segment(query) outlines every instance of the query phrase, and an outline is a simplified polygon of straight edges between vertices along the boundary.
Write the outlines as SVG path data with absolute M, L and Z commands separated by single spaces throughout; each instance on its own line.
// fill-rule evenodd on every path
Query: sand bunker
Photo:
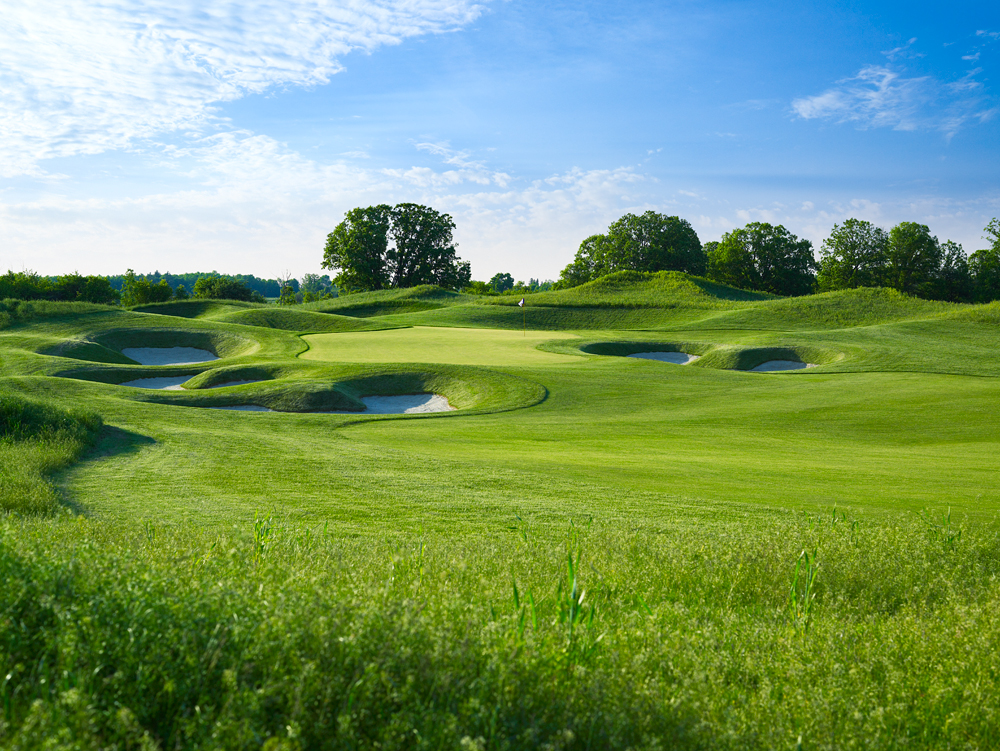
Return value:
M 627 357 L 652 360 L 681 365 L 685 365 L 697 360 L 701 357 L 682 352 L 642 352 L 629 355 Z
M 367 406 L 365 414 L 409 414 L 443 412 L 455 410 L 444 396 L 426 393 L 422 394 L 391 396 L 372 396 L 364 397 L 360 400 Z
M 183 390 L 181 385 L 191 378 L 191 375 L 176 377 L 144 378 L 124 382 L 118 385 L 147 389 L 168 390 Z
M 366 405 L 366 411 L 357 412 L 326 410 L 312 412 L 322 414 L 345 414 L 354 415 L 377 414 L 410 414 L 443 412 L 456 410 L 448 402 L 445 397 L 434 394 L 416 394 L 396 396 L 374 396 L 362 397 L 361 401 Z M 272 412 L 273 410 L 255 405 L 241 405 L 225 407 L 210 407 L 216 409 L 239 411 L 251 411 Z
M 782 360 L 773 360 L 762 363 L 751 369 L 751 372 L 770 372 L 796 370 L 816 367 L 816 364 L 806 363 L 800 361 Z
M 192 377 L 191 375 L 176 377 L 161 377 L 137 379 L 121 383 L 118 385 L 149 389 L 166 390 L 184 390 L 181 385 Z M 261 381 L 255 380 L 246 380 L 244 381 L 235 381 L 227 382 L 208 387 L 203 387 L 203 390 L 256 383 Z
M 214 361 L 220 358 L 208 350 L 188 347 L 171 347 L 169 348 L 126 348 L 121 350 L 122 354 L 140 364 L 156 366 L 193 364 Z

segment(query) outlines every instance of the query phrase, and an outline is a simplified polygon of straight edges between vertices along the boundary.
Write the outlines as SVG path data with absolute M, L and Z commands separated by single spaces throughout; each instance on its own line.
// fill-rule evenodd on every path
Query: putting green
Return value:
M 376 331 L 308 335 L 303 337 L 310 349 L 300 356 L 305 359 L 333 362 L 380 363 L 429 362 L 462 365 L 497 366 L 514 366 L 563 363 L 578 364 L 581 358 L 541 351 L 535 348 L 543 341 L 568 337 L 573 335 L 551 331 L 518 331 L 491 329 L 428 327 L 414 327 Z

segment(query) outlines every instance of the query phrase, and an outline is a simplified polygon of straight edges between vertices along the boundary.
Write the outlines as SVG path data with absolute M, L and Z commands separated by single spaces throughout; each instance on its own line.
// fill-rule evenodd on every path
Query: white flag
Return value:
M 520 298 L 522 299 L 518 302 L 518 306 L 520 307 L 524 307 L 525 303 L 525 299 L 524 298 Z

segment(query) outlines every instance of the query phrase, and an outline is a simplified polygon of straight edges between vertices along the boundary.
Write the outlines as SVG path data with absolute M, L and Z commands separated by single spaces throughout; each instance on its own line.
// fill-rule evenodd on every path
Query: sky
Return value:
M 1000 209 L 1000 4 L 993 2 L 642 2 L 479 0 L 5 0 L 0 36 L 0 270 L 95 274 L 210 271 L 270 277 L 320 272 L 325 238 L 353 207 L 416 201 L 453 216 L 459 257 L 470 261 L 475 280 L 509 272 L 517 279 L 556 279 L 583 240 L 628 212 L 655 211 L 688 219 L 704 243 L 755 220 L 781 224 L 818 248 L 834 224 L 854 216 L 888 228 L 901 221 L 920 221 L 942 240 L 957 240 L 970 253 L 987 245 L 982 230 Z

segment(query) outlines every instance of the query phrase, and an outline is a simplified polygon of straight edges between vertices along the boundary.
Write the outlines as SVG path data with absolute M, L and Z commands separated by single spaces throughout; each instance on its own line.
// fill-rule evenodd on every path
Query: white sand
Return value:
M 214 361 L 220 358 L 209 351 L 202 349 L 187 347 L 172 347 L 168 348 L 126 348 L 121 350 L 122 354 L 140 364 L 156 366 L 193 364 Z
M 181 385 L 192 377 L 189 375 L 176 377 L 144 378 L 121 383 L 120 386 L 129 386 L 138 388 L 164 390 L 184 390 Z
M 681 365 L 685 365 L 700 359 L 700 356 L 690 354 L 682 352 L 643 352 L 629 355 L 627 357 L 652 360 Z
M 324 410 L 316 412 L 328 414 L 351 414 L 355 415 L 376 414 L 403 414 L 434 413 L 452 411 L 456 409 L 450 405 L 445 397 L 440 395 L 427 393 L 419 394 L 392 396 L 372 396 L 362 397 L 361 401 L 366 405 L 366 411 L 358 412 L 339 410 Z
M 445 397 L 434 394 L 417 394 L 397 396 L 374 396 L 362 397 L 361 401 L 365 404 L 367 409 L 363 412 L 355 412 L 326 410 L 313 412 L 324 414 L 350 414 L 354 415 L 375 414 L 409 414 L 442 412 L 456 410 L 448 402 Z M 241 405 L 225 407 L 210 407 L 210 409 L 241 411 L 272 412 L 269 408 L 253 405 Z
M 415 394 L 413 395 L 387 396 L 374 396 L 362 397 L 361 401 L 367 406 L 366 413 L 373 414 L 405 414 L 428 413 L 452 411 L 456 409 L 450 405 L 445 397 L 437 394 Z
M 796 370 L 816 367 L 816 364 L 806 363 L 800 361 L 782 360 L 773 360 L 762 363 L 751 369 L 751 372 L 770 372 Z

